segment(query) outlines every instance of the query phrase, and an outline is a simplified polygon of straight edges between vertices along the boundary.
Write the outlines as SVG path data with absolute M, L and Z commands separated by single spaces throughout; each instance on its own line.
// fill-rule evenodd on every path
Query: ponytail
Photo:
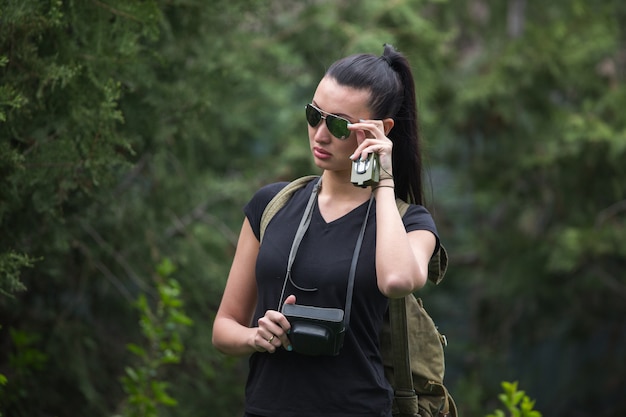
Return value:
M 373 113 L 374 119 L 394 118 L 394 126 L 388 135 L 393 144 L 392 162 L 396 197 L 413 204 L 423 204 L 421 153 L 419 143 L 416 96 L 413 77 L 408 60 L 391 45 L 385 43 L 383 54 L 380 58 L 370 54 L 352 55 L 336 62 L 327 70 L 326 75 L 336 80 L 339 84 L 358 89 L 366 89 L 370 91 L 370 101 L 369 106 Z

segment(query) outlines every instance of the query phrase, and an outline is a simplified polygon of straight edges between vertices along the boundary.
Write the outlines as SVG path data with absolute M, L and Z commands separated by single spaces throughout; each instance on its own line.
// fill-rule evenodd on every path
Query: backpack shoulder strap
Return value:
M 406 302 L 414 295 L 410 294 L 405 297 L 389 300 L 389 318 L 391 330 L 392 348 L 392 364 L 394 371 L 396 384 L 394 398 L 400 411 L 409 415 L 418 413 L 418 399 L 414 388 L 411 368 L 408 335 L 408 323 Z M 442 280 L 447 268 L 447 253 L 442 244 L 439 251 L 431 258 L 429 265 L 428 278 L 437 285 Z M 410 205 L 399 198 L 395 200 L 401 217 L 405 215 Z M 417 351 L 412 354 L 417 355 Z
M 406 305 L 407 297 L 412 297 L 413 295 L 389 300 L 389 319 L 391 334 L 391 363 L 393 368 L 395 384 L 394 387 L 394 397 L 395 403 L 401 413 L 405 415 L 416 415 L 419 413 L 418 404 L 418 398 L 413 384 L 408 341 L 408 322 Z
M 260 227 L 260 238 L 259 240 L 261 243 L 266 229 L 271 220 L 274 216 L 287 202 L 295 191 L 303 187 L 318 176 L 311 175 L 313 176 L 305 176 L 297 179 L 289 183 L 272 198 L 264 210 L 261 218 Z

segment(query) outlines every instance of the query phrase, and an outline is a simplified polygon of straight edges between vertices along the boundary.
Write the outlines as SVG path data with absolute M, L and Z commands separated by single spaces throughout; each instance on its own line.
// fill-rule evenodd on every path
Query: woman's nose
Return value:
M 315 130 L 314 137 L 314 141 L 322 143 L 326 143 L 332 140 L 331 135 L 327 128 L 325 119 L 322 119 L 319 124 L 315 127 L 313 129 Z

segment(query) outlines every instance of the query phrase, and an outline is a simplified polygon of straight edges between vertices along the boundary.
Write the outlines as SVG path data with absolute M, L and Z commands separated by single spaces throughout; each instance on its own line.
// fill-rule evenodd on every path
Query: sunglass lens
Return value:
M 311 127 L 316 127 L 320 122 L 322 118 L 322 116 L 320 112 L 309 104 L 306 107 L 306 117 L 307 121 Z
M 329 132 L 334 136 L 340 139 L 344 139 L 350 136 L 350 131 L 348 128 L 348 123 L 346 120 L 330 115 L 326 117 L 326 122 Z

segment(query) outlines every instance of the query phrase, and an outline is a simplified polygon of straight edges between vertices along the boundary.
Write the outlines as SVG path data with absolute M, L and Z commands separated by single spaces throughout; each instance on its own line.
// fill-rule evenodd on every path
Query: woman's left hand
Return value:
M 354 161 L 360 157 L 365 160 L 369 154 L 374 153 L 379 154 L 379 162 L 382 170 L 390 175 L 392 172 L 392 152 L 393 144 L 391 140 L 386 136 L 386 132 L 390 130 L 393 125 L 392 119 L 385 119 L 385 121 L 381 120 L 361 120 L 357 123 L 350 124 L 348 128 L 356 132 L 357 142 L 358 146 L 350 158 Z

